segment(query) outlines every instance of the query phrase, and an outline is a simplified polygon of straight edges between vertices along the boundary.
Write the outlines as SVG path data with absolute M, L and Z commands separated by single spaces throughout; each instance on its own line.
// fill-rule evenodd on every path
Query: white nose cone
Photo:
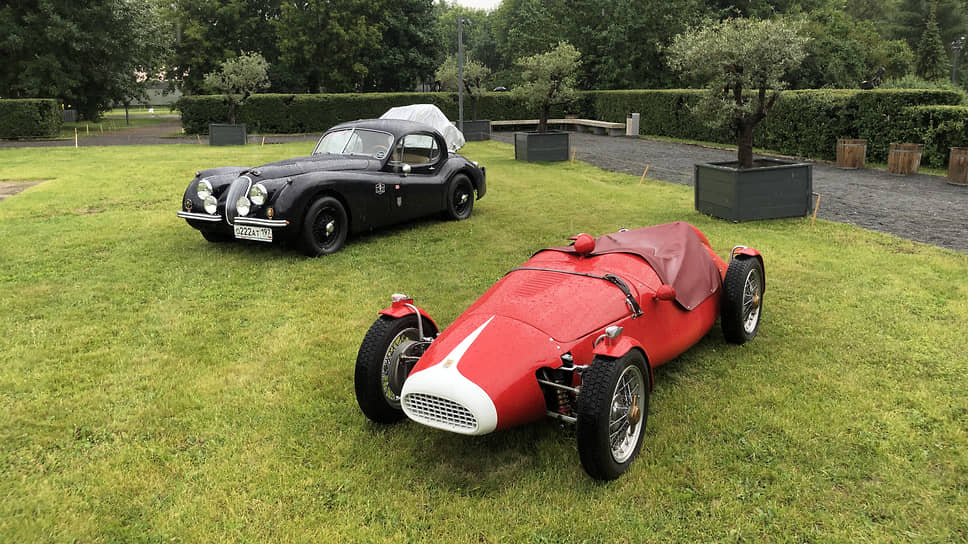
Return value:
M 487 434 L 497 427 L 497 415 L 495 406 L 486 392 L 459 372 L 459 363 L 464 354 L 494 317 L 492 316 L 462 341 L 440 362 L 408 377 L 404 384 L 401 395 L 403 412 L 412 420 L 431 427 L 462 434 L 475 435 Z

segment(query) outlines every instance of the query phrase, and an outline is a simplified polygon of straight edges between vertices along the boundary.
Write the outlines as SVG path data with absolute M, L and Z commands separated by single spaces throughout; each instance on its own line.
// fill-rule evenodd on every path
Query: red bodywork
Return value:
M 535 374 L 542 368 L 556 369 L 563 366 L 562 355 L 570 354 L 574 365 L 589 365 L 597 354 L 618 357 L 633 349 L 642 350 L 651 369 L 673 359 L 700 340 L 712 328 L 720 312 L 722 282 L 728 264 L 712 251 L 705 236 L 689 224 L 677 223 L 600 237 L 596 249 L 590 253 L 584 243 L 576 245 L 586 254 L 579 254 L 574 247 L 542 250 L 490 288 L 429 346 L 409 375 L 403 390 L 405 413 L 418 422 L 466 434 L 483 434 L 544 418 L 547 412 L 546 400 Z M 407 394 L 425 390 L 423 383 L 433 381 L 432 394 L 463 405 L 469 386 L 450 386 L 464 378 L 481 389 L 492 402 L 496 420 L 488 424 L 486 416 L 476 429 L 457 429 L 415 416 L 408 408 Z M 659 236 L 660 247 L 667 236 L 677 236 L 671 251 L 676 252 L 682 243 L 695 244 L 678 262 L 666 262 L 660 267 L 666 275 L 691 273 L 697 287 L 686 293 L 677 288 L 677 300 L 669 300 L 667 285 L 665 301 L 656 296 L 666 283 L 639 252 L 625 250 L 623 242 L 641 236 Z M 601 278 L 605 274 L 621 277 L 642 312 L 637 316 L 620 286 Z M 617 325 L 625 329 L 617 338 L 603 338 L 606 328 Z M 740 247 L 734 252 L 744 258 L 761 258 L 755 250 Z M 649 260 L 663 259 L 658 250 Z M 414 379 L 425 371 L 427 379 Z M 603 246 L 610 252 L 596 254 Z

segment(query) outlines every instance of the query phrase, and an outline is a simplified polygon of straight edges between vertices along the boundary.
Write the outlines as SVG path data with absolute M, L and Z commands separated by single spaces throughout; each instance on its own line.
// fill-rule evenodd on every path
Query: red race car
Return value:
M 741 344 L 755 337 L 759 326 L 765 282 L 763 259 L 756 249 L 734 246 L 728 264 L 713 251 L 705 235 L 690 224 L 679 222 L 600 236 L 578 235 L 571 246 L 542 249 L 528 261 L 507 273 L 441 334 L 432 318 L 407 296 L 397 294 L 368 331 L 359 350 L 355 370 L 355 395 L 364 414 L 373 421 L 390 424 L 406 417 L 424 425 L 461 434 L 480 435 L 550 417 L 575 425 L 580 460 L 589 476 L 611 481 L 624 473 L 641 449 L 654 368 L 685 352 L 711 330 L 719 316 L 726 341 Z

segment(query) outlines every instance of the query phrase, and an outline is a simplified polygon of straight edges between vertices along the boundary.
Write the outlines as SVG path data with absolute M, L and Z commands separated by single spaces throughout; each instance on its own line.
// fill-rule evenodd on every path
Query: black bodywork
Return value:
M 482 198 L 486 191 L 485 169 L 448 149 L 445 138 L 431 126 L 406 120 L 377 119 L 350 122 L 335 126 L 322 136 L 312 155 L 284 160 L 253 168 L 236 166 L 214 168 L 198 172 L 185 191 L 179 216 L 201 232 L 205 239 L 214 242 L 245 238 L 266 241 L 294 242 L 311 256 L 331 253 L 341 248 L 348 235 L 439 213 L 450 219 L 459 220 L 469 218 L 474 200 Z

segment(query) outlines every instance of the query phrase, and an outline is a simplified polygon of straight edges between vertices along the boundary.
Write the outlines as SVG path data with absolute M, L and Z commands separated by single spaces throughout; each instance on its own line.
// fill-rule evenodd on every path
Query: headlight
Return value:
M 246 216 L 250 211 L 250 207 L 251 205 L 249 199 L 243 196 L 237 200 L 236 204 L 236 208 L 238 215 L 242 216 Z
M 197 187 L 197 195 L 201 200 L 205 201 L 208 197 L 212 195 L 212 185 L 207 179 L 203 179 L 198 182 Z
M 204 208 L 207 213 L 211 214 L 215 214 L 217 210 L 217 199 L 213 196 L 210 195 L 204 198 Z
M 268 192 L 265 186 L 260 183 L 257 183 L 251 187 L 249 194 L 249 198 L 253 204 L 260 206 L 264 205 L 267 200 Z

